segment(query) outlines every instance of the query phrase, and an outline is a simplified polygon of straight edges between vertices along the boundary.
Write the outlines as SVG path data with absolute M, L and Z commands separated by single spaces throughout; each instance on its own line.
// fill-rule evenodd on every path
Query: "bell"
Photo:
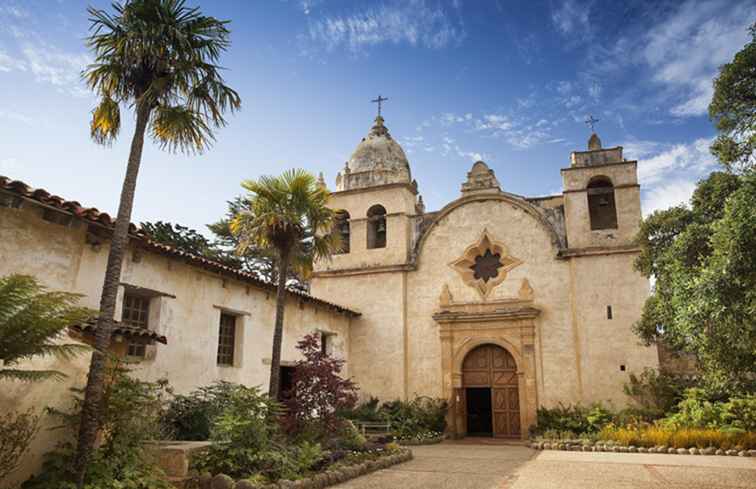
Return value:
M 377 227 L 377 232 L 382 233 L 383 233 L 386 231 L 386 227 L 385 222 L 384 220 L 380 220 Z

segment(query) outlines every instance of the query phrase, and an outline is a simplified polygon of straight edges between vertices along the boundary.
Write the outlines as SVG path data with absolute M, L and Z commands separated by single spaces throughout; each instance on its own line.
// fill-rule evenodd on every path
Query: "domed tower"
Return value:
M 329 205 L 340 212 L 337 230 L 342 235 L 343 251 L 329 259 L 316 262 L 310 291 L 318 297 L 345 305 L 363 314 L 350 326 L 350 348 L 356 353 L 349 367 L 367 392 L 385 392 L 391 398 L 406 398 L 405 357 L 407 282 L 411 252 L 418 216 L 423 213 L 422 201 L 418 195 L 416 183 L 411 179 L 410 165 L 403 150 L 384 124 L 384 119 L 379 115 L 365 137 L 360 141 L 343 170 L 336 177 L 336 188 Z M 377 375 L 369 360 L 371 353 L 382 355 L 384 363 L 381 374 Z
M 401 146 L 393 139 L 384 123 L 384 119 L 379 114 L 369 132 L 360 142 L 342 171 L 338 175 L 336 181 L 336 191 L 344 191 L 397 183 L 411 184 L 411 176 L 409 163 Z

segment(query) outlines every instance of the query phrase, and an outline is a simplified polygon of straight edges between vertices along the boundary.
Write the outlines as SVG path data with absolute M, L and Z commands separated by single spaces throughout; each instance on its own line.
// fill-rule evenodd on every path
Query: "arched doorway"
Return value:
M 489 436 L 520 439 L 521 435 L 520 416 L 520 400 L 516 362 L 510 353 L 502 347 L 490 343 L 475 348 L 465 356 L 462 367 L 462 384 L 464 395 L 465 416 L 468 435 Z

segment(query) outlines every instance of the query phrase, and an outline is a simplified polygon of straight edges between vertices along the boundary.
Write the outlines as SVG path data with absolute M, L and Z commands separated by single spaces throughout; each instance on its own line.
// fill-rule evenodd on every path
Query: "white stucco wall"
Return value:
M 131 248 L 125 257 L 121 281 L 132 286 L 143 287 L 174 296 L 153 297 L 150 301 L 150 328 L 167 336 L 168 344 L 149 346 L 146 359 L 133 366 L 133 375 L 149 382 L 165 377 L 179 394 L 219 380 L 241 383 L 249 386 L 260 385 L 266 390 L 268 385 L 275 310 L 275 291 L 215 274 L 172 258 Z M 0 276 L 16 273 L 33 275 L 50 289 L 82 293 L 81 304 L 94 309 L 98 307 L 108 251 L 107 243 L 94 247 L 85 242 L 86 225 L 75 220 L 68 227 L 42 220 L 42 209 L 30 203 L 20 209 L 0 208 Z M 23 384 L 6 381 L 0 382 L 0 410 L 33 408 L 40 413 L 46 406 L 68 408 L 70 400 L 69 387 L 85 385 L 90 355 L 83 355 L 70 362 L 63 362 L 49 358 L 36 358 L 19 366 L 23 368 L 55 368 L 69 375 L 67 381 Z M 292 296 L 286 304 L 282 362 L 294 362 L 300 358 L 296 344 L 305 334 L 316 331 L 329 332 L 329 348 L 335 356 L 349 360 L 350 317 Z M 234 366 L 217 366 L 217 353 L 219 321 L 222 310 L 238 315 L 236 360 Z M 52 447 L 62 434 L 42 429 L 15 478 L 25 478 L 38 467 L 43 453 Z M 120 287 L 116 318 L 120 319 L 124 288 Z M 348 363 L 344 375 L 350 375 Z

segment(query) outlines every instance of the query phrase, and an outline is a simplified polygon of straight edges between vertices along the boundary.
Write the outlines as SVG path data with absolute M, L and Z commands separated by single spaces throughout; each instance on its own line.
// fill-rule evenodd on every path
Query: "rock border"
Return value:
M 411 460 L 413 456 L 411 449 L 403 448 L 397 453 L 382 456 L 376 459 L 336 469 L 330 469 L 307 478 L 296 480 L 281 480 L 275 483 L 264 485 L 258 485 L 246 480 L 235 481 L 230 477 L 224 474 L 219 474 L 212 476 L 208 473 L 200 475 L 196 480 L 196 484 L 186 487 L 197 487 L 201 489 L 321 489 L 345 482 L 352 479 Z
M 610 443 L 598 442 L 594 443 L 588 442 L 576 442 L 568 440 L 555 440 L 551 441 L 530 441 L 529 447 L 538 450 L 550 450 L 594 452 L 633 453 L 668 454 L 693 455 L 714 455 L 727 456 L 756 457 L 756 450 L 736 450 L 732 449 L 726 450 L 713 447 L 701 448 L 675 448 L 666 446 L 646 447 L 626 446 Z

